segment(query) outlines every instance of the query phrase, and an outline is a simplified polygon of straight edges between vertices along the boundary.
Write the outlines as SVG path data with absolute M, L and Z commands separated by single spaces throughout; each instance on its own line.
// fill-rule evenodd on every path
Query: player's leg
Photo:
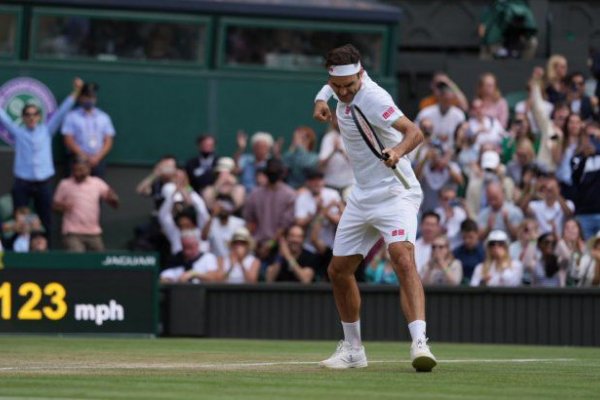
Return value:
M 411 359 L 413 367 L 420 372 L 429 372 L 437 363 L 427 344 L 425 314 L 425 299 L 423 287 L 419 276 L 417 272 L 414 256 L 414 247 L 412 243 L 405 241 L 399 242 L 391 243 L 388 248 L 391 260 L 397 273 L 400 284 L 400 299 L 403 312 L 407 321 L 412 340 L 411 351 Z

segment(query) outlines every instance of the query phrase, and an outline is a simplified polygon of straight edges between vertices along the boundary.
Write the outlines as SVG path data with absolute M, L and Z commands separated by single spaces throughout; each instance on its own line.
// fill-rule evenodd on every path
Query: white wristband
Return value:
M 314 101 L 323 101 L 328 102 L 328 101 L 331 97 L 333 94 L 333 89 L 327 84 L 325 84 L 317 94 Z

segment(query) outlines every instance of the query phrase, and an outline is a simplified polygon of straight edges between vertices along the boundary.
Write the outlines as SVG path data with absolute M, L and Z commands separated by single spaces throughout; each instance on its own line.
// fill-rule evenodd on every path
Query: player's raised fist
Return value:
M 329 108 L 329 106 L 326 101 L 321 100 L 319 100 L 315 102 L 315 104 L 313 116 L 314 119 L 320 122 L 327 122 L 331 120 L 331 112 Z

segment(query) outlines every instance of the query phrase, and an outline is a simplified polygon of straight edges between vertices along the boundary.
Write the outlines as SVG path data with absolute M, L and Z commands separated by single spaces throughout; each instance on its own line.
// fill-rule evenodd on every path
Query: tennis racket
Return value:
M 388 160 L 389 155 L 383 152 L 385 147 L 368 120 L 358 106 L 352 104 L 350 107 L 352 118 L 361 136 L 373 154 L 379 159 L 383 161 Z M 398 170 L 397 166 L 393 166 L 392 169 L 398 179 L 407 190 L 410 187 L 408 181 L 404 175 Z

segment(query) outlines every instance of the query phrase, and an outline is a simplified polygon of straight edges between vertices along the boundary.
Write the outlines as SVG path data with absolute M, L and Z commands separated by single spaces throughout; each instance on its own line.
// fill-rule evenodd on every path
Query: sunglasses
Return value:
M 506 243 L 502 241 L 492 241 L 488 242 L 488 247 L 502 246 L 503 248 L 506 244 Z
M 34 112 L 36 113 L 24 113 L 23 116 L 26 117 L 34 117 L 39 115 L 39 112 Z
M 543 245 L 552 245 L 556 244 L 556 241 L 552 240 L 545 240 L 540 243 Z
M 442 249 L 447 248 L 447 245 L 443 244 L 445 245 L 434 245 L 436 244 L 432 245 L 432 249 Z

